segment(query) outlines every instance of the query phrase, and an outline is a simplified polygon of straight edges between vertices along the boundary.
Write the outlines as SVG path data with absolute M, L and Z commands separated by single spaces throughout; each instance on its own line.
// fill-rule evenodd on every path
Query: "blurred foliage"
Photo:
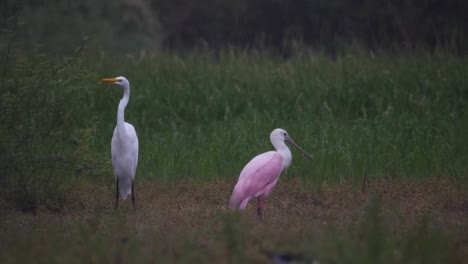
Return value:
M 299 48 L 311 48 L 325 51 L 334 57 L 351 45 L 357 45 L 373 51 L 381 49 L 396 50 L 422 48 L 430 50 L 443 49 L 459 53 L 468 51 L 468 19 L 466 15 L 468 8 L 468 2 L 463 0 L 416 0 L 412 1 L 390 0 L 350 0 L 346 1 L 334 0 L 202 0 L 121 0 L 117 1 L 105 0 L 100 1 L 42 0 L 6 0 L 0 3 L 2 20 L 15 8 L 21 8 L 21 20 L 24 25 L 23 40 L 28 43 L 41 43 L 54 52 L 61 51 L 82 36 L 90 36 L 90 46 L 97 52 L 107 49 L 134 53 L 143 50 L 157 52 L 161 47 L 175 51 L 188 50 L 195 48 L 206 48 L 217 50 L 229 47 L 252 50 L 267 48 L 287 56 Z
M 0 89 L 0 169 L 1 197 L 10 202 L 18 209 L 25 211 L 34 211 L 39 205 L 53 211 L 59 211 L 66 201 L 68 192 L 77 177 L 83 175 L 81 167 L 96 167 L 102 161 L 88 147 L 94 135 L 89 129 L 84 130 L 74 122 L 77 116 L 83 113 L 81 105 L 91 86 L 89 82 L 91 76 L 87 71 L 80 69 L 80 58 L 84 44 L 75 50 L 73 54 L 58 61 L 51 60 L 39 53 L 26 58 L 15 56 L 18 45 L 15 41 L 17 17 L 13 16 L 0 37 L 1 48 Z M 99 169 L 86 170 L 86 175 L 95 175 L 101 173 Z M 94 124 L 88 124 L 91 128 Z
M 61 54 L 67 54 L 69 48 L 74 46 L 83 38 L 89 38 L 87 52 L 92 53 L 99 53 L 105 50 L 120 51 L 136 51 L 142 49 L 157 49 L 159 26 L 158 21 L 145 1 L 122 0 L 118 1 L 105 0 L 101 1 L 87 0 L 80 1 L 60 0 L 47 1 L 43 0 L 26 0 L 22 1 L 12 0 L 5 0 L 0 3 L 1 15 L 0 26 L 4 25 L 8 18 L 15 10 L 19 10 L 19 23 L 18 38 L 25 46 L 25 51 L 36 50 Z
M 445 48 L 457 51 L 466 50 L 468 21 L 465 14 L 468 9 L 468 2 L 461 0 L 420 0 L 414 1 L 376 0 L 292 0 L 245 0 L 241 1 L 223 0 L 194 1 L 190 0 L 154 0 L 153 6 L 158 12 L 162 26 L 167 33 L 164 39 L 165 45 L 172 48 L 191 47 L 201 42 L 211 48 L 217 48 L 232 45 L 244 48 L 270 47 L 286 55 L 295 49 L 297 44 L 323 49 L 334 54 L 344 46 L 355 42 L 371 50 L 420 47 L 432 49 L 437 48 Z

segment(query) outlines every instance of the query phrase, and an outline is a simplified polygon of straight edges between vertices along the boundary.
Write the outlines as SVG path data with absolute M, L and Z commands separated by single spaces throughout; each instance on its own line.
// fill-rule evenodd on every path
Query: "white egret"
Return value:
M 121 86 L 123 90 L 123 97 L 119 102 L 117 114 L 117 124 L 114 130 L 111 145 L 112 162 L 116 181 L 116 195 L 115 210 L 118 206 L 119 193 L 124 200 L 131 192 L 133 208 L 135 212 L 134 181 L 134 179 L 138 162 L 138 149 L 139 145 L 137 135 L 133 125 L 124 121 L 124 111 L 128 103 L 130 95 L 130 86 L 128 80 L 124 77 L 118 77 L 114 78 L 108 78 L 100 80 L 103 83 L 112 83 Z

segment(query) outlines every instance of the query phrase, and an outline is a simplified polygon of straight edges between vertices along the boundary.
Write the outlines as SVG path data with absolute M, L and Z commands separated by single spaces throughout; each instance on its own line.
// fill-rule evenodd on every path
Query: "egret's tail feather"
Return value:
M 125 200 L 130 194 L 130 192 L 126 193 L 120 193 L 122 199 Z
M 119 183 L 118 181 L 119 187 L 119 191 L 120 195 L 124 201 L 131 193 L 131 180 L 129 179 L 119 179 Z

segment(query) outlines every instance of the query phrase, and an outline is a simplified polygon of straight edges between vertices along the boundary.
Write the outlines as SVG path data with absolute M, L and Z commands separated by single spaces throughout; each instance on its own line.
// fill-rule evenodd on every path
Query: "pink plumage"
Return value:
M 313 158 L 294 143 L 285 130 L 281 129 L 275 129 L 270 135 L 270 140 L 277 151 L 272 151 L 266 152 L 255 157 L 243 168 L 231 196 L 229 204 L 230 208 L 235 209 L 244 210 L 251 199 L 258 198 L 258 203 L 257 212 L 260 217 L 262 216 L 262 209 L 266 198 L 276 184 L 282 171 L 290 165 L 292 157 L 289 148 L 286 146 L 285 141 L 291 144 L 300 150 L 308 157 L 311 159 Z
M 230 202 L 230 207 L 234 209 L 237 208 L 244 210 L 249 200 L 259 196 L 267 196 L 272 189 L 276 184 L 279 176 L 282 170 L 282 158 L 276 151 L 270 151 L 257 156 L 254 158 L 245 166 L 240 175 L 231 197 Z

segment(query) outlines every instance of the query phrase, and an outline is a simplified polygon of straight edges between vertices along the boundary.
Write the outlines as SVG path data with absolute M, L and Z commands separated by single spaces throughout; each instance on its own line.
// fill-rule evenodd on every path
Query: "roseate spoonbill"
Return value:
M 295 147 L 311 160 L 312 156 L 307 153 L 293 141 L 285 130 L 277 128 L 270 135 L 270 140 L 277 151 L 272 151 L 266 152 L 255 157 L 243 168 L 231 196 L 229 206 L 233 209 L 244 210 L 250 199 L 257 198 L 257 213 L 260 218 L 262 217 L 262 211 L 266 198 L 270 192 L 275 186 L 282 171 L 288 167 L 291 163 L 292 156 L 290 151 L 285 142 L 287 142 Z
M 112 83 L 121 86 L 123 90 L 123 97 L 119 102 L 117 114 L 117 124 L 114 130 L 111 145 L 112 162 L 116 181 L 116 193 L 115 210 L 118 206 L 119 193 L 124 200 L 131 192 L 133 208 L 135 212 L 134 181 L 138 160 L 138 152 L 139 144 L 137 135 L 133 125 L 124 121 L 124 111 L 129 101 L 130 93 L 130 88 L 129 81 L 124 77 L 102 79 L 100 82 L 105 83 Z

